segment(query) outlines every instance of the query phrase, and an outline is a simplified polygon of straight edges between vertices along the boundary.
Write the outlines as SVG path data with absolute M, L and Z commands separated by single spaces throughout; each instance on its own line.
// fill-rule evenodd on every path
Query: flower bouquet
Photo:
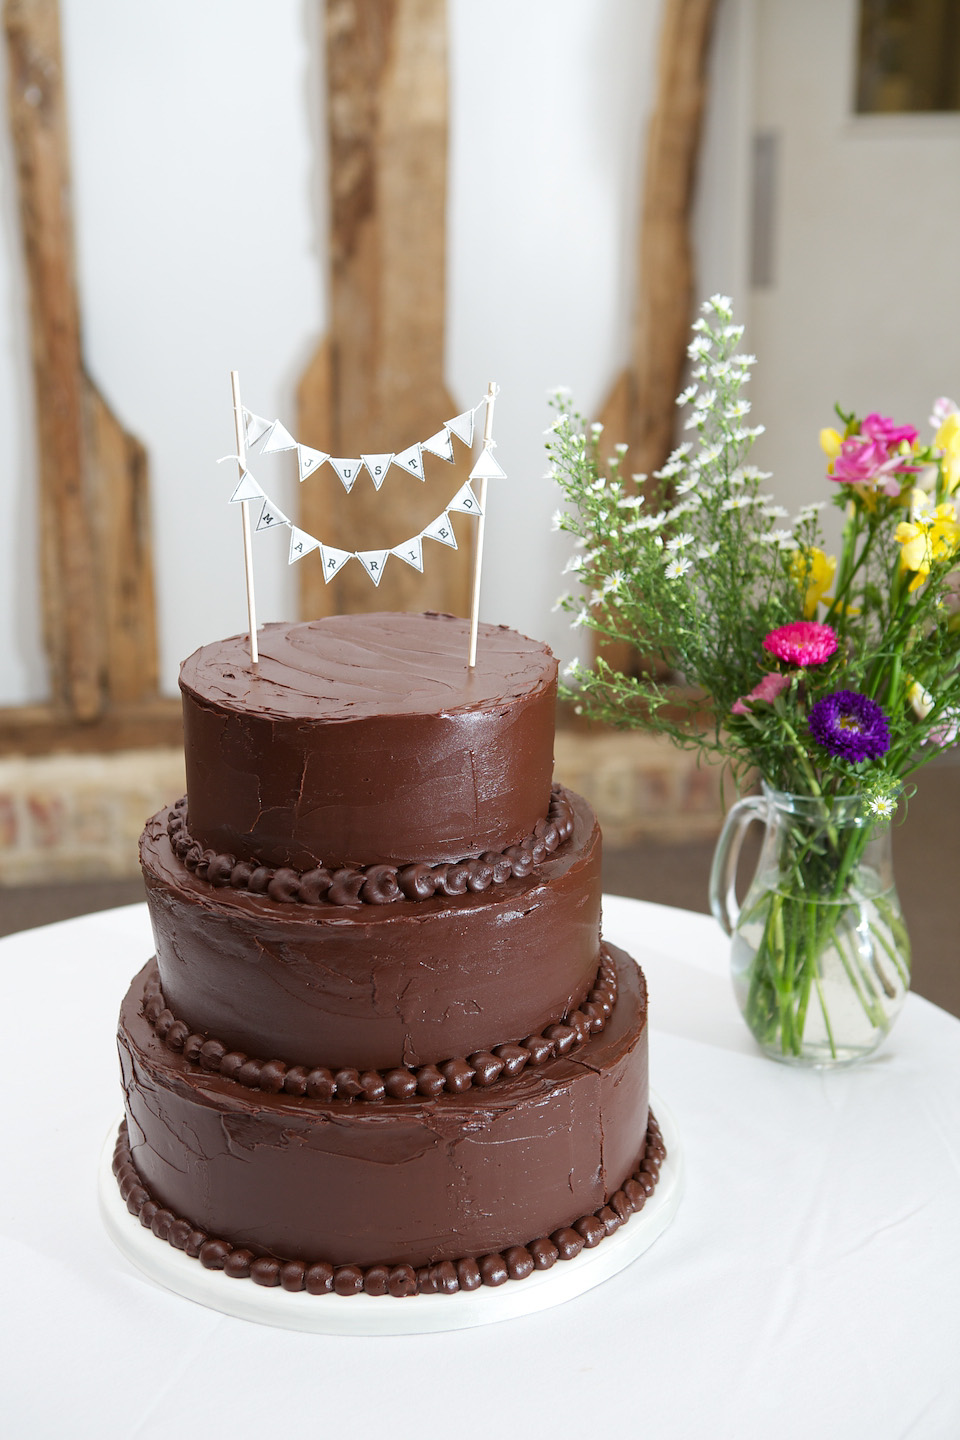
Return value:
M 619 671 L 602 658 L 568 667 L 566 681 L 580 711 L 619 726 L 641 726 L 724 760 L 738 784 L 759 774 L 764 792 L 734 806 L 719 842 L 711 884 L 712 908 L 733 935 L 734 984 L 747 1023 L 767 1052 L 800 1063 L 837 1064 L 870 1052 L 887 1032 L 909 984 L 909 946 L 889 863 L 889 823 L 910 774 L 955 741 L 960 731 L 960 620 L 954 604 L 960 533 L 954 498 L 960 484 L 960 414 L 952 401 L 936 401 L 928 443 L 911 426 L 837 411 L 841 425 L 822 431 L 827 491 L 844 516 L 839 557 L 826 554 L 818 501 L 791 517 L 762 487 L 771 476 L 745 462 L 761 426 L 748 425 L 750 403 L 741 395 L 756 357 L 738 352 L 744 328 L 734 323 L 730 300 L 715 295 L 693 327 L 691 383 L 678 398 L 690 436 L 652 477 L 622 475 L 624 445 L 601 460 L 601 426 L 586 426 L 558 391 L 546 448 L 566 501 L 554 524 L 576 538 L 569 571 L 581 588 L 559 600 L 578 626 L 635 648 L 636 674 Z M 757 873 L 740 910 L 733 885 L 744 825 L 755 817 L 768 827 Z

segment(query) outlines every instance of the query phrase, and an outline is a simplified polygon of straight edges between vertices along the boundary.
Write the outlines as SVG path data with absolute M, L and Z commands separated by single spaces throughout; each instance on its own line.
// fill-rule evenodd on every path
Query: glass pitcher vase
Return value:
M 893 877 L 890 821 L 874 815 L 860 796 L 824 798 L 780 792 L 764 785 L 762 796 L 744 798 L 730 810 L 717 845 L 710 880 L 711 909 L 732 940 L 731 956 L 733 988 L 747 1024 L 762 1049 L 773 1058 L 796 1065 L 823 1067 L 849 1065 L 872 1053 L 885 1038 L 904 1002 L 910 984 L 910 945 Z M 762 822 L 766 831 L 756 872 L 741 908 L 736 899 L 736 872 L 746 827 L 754 820 Z

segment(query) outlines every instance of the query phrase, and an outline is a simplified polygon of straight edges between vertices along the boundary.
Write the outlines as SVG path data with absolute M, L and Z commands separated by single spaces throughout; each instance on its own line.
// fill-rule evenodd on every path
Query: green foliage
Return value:
M 960 539 L 943 452 L 905 440 L 884 447 L 882 472 L 861 485 L 828 481 L 846 517 L 840 564 L 823 554 L 818 503 L 792 517 L 761 488 L 770 477 L 746 461 L 761 426 L 747 425 L 750 406 L 742 394 L 755 358 L 737 351 L 743 333 L 726 298 L 714 295 L 693 327 L 691 384 L 678 398 L 690 436 L 652 477 L 622 475 L 624 445 L 602 461 L 600 425 L 588 426 L 558 391 L 551 402 L 557 413 L 547 434 L 551 468 L 567 502 L 554 523 L 576 539 L 569 566 L 581 589 L 559 600 L 576 627 L 634 647 L 649 662 L 640 676 L 618 672 L 603 660 L 568 667 L 569 693 L 592 718 L 667 734 L 678 744 L 723 756 L 738 777 L 755 768 L 777 789 L 818 794 L 863 790 L 882 807 L 905 775 L 953 741 L 960 718 L 960 625 L 950 612 L 951 584 Z M 884 757 L 855 764 L 830 753 L 810 734 L 806 719 L 816 699 L 846 688 L 879 702 L 888 718 L 891 745 Z M 764 648 L 764 638 L 783 625 L 805 620 L 828 625 L 837 637 L 837 651 L 824 662 L 790 666 Z M 835 453 L 846 439 L 860 455 L 860 421 L 840 411 L 845 433 L 825 432 Z M 787 688 L 767 701 L 749 695 L 760 681 L 775 674 Z M 905 562 L 923 549 L 922 574 Z M 703 724 L 705 704 L 713 724 Z

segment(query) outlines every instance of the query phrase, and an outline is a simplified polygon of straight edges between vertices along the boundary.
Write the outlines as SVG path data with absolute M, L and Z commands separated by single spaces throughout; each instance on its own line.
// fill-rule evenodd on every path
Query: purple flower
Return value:
M 844 690 L 823 697 L 812 706 L 809 718 L 809 728 L 816 741 L 833 754 L 854 764 L 867 759 L 877 759 L 891 747 L 887 717 L 876 702 L 856 692 Z

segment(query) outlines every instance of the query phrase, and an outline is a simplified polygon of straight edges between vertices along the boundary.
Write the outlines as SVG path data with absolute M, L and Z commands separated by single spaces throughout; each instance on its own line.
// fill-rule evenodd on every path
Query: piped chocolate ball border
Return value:
M 388 904 L 403 900 L 422 901 L 439 895 L 451 897 L 481 892 L 514 878 L 525 878 L 572 836 L 574 823 L 572 803 L 561 786 L 552 789 L 548 813 L 518 845 L 445 864 L 378 865 L 330 869 L 319 862 L 310 871 L 300 872 L 288 867 L 273 867 L 203 848 L 189 833 L 186 796 L 172 805 L 167 821 L 167 833 L 174 852 L 186 868 L 213 887 L 245 890 L 282 904 L 353 906 L 360 904 Z
M 640 1212 L 653 1194 L 667 1153 L 659 1126 L 652 1112 L 648 1112 L 645 1153 L 641 1164 L 601 1208 L 550 1234 L 488 1254 L 417 1267 L 408 1264 L 334 1265 L 327 1261 L 283 1261 L 208 1235 L 157 1202 L 142 1183 L 132 1159 L 125 1120 L 119 1128 L 112 1168 L 128 1211 L 158 1238 L 198 1260 L 205 1269 L 221 1271 L 232 1279 L 251 1279 L 255 1284 L 314 1295 L 333 1294 L 348 1297 L 363 1293 L 400 1299 L 423 1294 L 453 1294 L 525 1279 L 537 1270 L 547 1270 L 595 1246 L 627 1223 L 633 1214 Z
M 599 969 L 587 999 L 564 1019 L 516 1043 L 507 1043 L 463 1057 L 414 1068 L 400 1066 L 381 1071 L 292 1065 L 280 1059 L 263 1060 L 232 1049 L 216 1037 L 193 1031 L 166 1006 L 158 975 L 150 974 L 144 984 L 142 1014 L 166 1047 L 203 1069 L 249 1088 L 273 1094 L 281 1093 L 323 1101 L 434 1098 L 443 1093 L 460 1094 L 474 1087 L 487 1088 L 501 1079 L 514 1079 L 528 1065 L 536 1067 L 575 1051 L 603 1031 L 618 999 L 617 969 L 607 949 L 601 945 Z

